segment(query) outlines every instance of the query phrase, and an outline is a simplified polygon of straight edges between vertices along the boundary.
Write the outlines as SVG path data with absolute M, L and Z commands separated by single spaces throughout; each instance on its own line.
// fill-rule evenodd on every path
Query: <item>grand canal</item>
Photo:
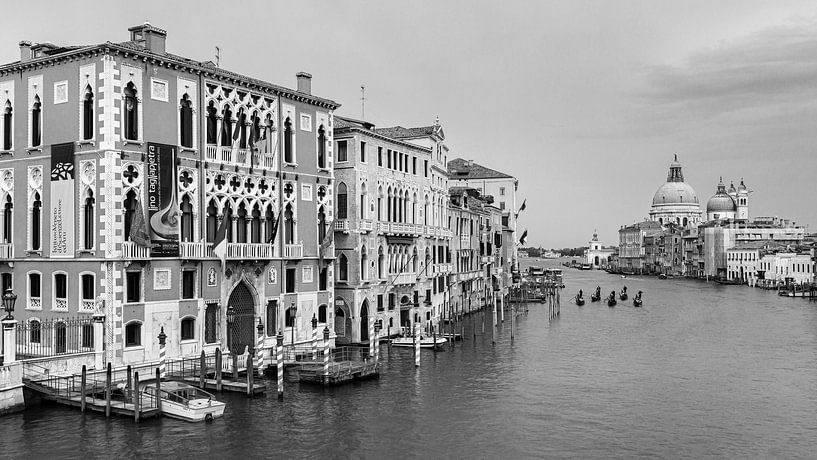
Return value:
M 394 457 L 458 457 L 501 458 L 556 457 L 813 457 L 817 448 L 817 305 L 801 299 L 778 298 L 773 292 L 685 280 L 617 277 L 601 272 L 566 270 L 561 317 L 549 323 L 544 304 L 531 304 L 528 313 L 520 317 L 514 343 L 510 339 L 510 320 L 506 320 L 492 347 L 489 325 L 485 336 L 472 337 L 473 322 L 480 333 L 481 317 L 475 314 L 466 325 L 466 341 L 436 354 L 424 350 L 420 370 L 416 370 L 409 350 L 385 349 L 381 379 L 328 390 L 287 383 L 285 400 L 279 403 L 274 392 L 256 399 L 224 394 L 228 407 L 224 418 L 208 424 L 190 424 L 169 419 L 145 421 L 137 425 L 127 418 L 106 418 L 49 405 L 0 418 L 1 457 L 133 457 L 137 456 L 281 458 Z M 580 288 L 588 294 L 598 284 L 605 293 L 624 285 L 632 294 L 643 289 L 645 308 L 635 309 L 629 300 L 613 308 L 594 302 L 579 308 L 567 300 Z

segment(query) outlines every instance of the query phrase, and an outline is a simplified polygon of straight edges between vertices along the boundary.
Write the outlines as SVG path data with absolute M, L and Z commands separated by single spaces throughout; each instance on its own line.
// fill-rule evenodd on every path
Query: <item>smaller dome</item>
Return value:
M 737 193 L 737 191 L 735 187 L 733 181 L 730 185 L 730 187 L 728 192 L 731 196 L 732 195 Z
M 746 187 L 742 178 L 739 186 L 738 187 L 738 191 L 741 192 L 745 192 L 747 191 L 747 187 Z
M 707 202 L 707 213 L 736 212 L 736 204 L 733 198 L 728 194 L 721 178 L 720 182 L 719 182 L 716 194 Z

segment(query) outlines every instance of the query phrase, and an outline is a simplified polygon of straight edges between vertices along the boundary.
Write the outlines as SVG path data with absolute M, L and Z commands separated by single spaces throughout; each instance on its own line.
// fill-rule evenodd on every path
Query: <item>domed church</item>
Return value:
M 681 165 L 678 161 L 677 154 L 670 166 L 666 183 L 660 186 L 654 195 L 650 212 L 650 219 L 658 222 L 662 225 L 673 223 L 684 227 L 697 225 L 701 218 L 701 211 L 699 202 L 695 191 L 689 184 L 685 183 Z
M 711 197 L 707 203 L 707 208 L 706 213 L 708 221 L 723 219 L 748 219 L 748 196 L 749 192 L 742 179 L 737 190 L 732 182 L 728 191 L 727 191 L 721 176 L 715 195 Z

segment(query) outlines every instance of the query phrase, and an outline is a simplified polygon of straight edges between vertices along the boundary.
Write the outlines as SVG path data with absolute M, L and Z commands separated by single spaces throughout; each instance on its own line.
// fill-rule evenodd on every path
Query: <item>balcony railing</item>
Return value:
M 0 259 L 9 259 L 14 258 L 14 245 L 11 243 L 2 243 L 0 246 Z
M 203 259 L 213 257 L 212 250 L 212 245 L 202 242 L 180 242 L 179 248 L 180 258 L 185 259 Z
M 255 260 L 264 259 L 272 259 L 274 252 L 274 245 L 269 243 L 228 243 L 227 246 L 226 257 L 229 259 L 251 259 Z
M 139 245 L 136 243 L 131 241 L 127 241 L 122 244 L 122 255 L 123 259 L 130 260 L 148 259 L 150 256 L 150 249 L 147 247 Z
M 27 308 L 30 309 L 37 310 L 41 310 L 42 308 L 42 301 L 41 297 L 29 297 L 29 303 Z
M 252 152 L 248 149 L 241 149 L 228 146 L 219 146 L 210 144 L 206 148 L 206 160 L 212 162 L 244 166 L 263 167 L 269 169 L 274 168 L 273 154 L 262 154 L 258 152 Z
M 334 224 L 334 230 L 337 231 L 346 232 L 348 233 L 350 229 L 350 225 L 348 219 L 337 219 Z
M 386 233 L 389 232 L 390 227 L 388 222 L 378 222 L 378 232 L 382 233 Z
M 368 220 L 361 220 L 358 225 L 359 231 L 364 232 L 370 232 L 374 230 L 374 224 L 372 221 Z
M 303 259 L 303 244 L 284 244 L 284 258 L 289 259 Z
M 95 301 L 93 300 L 84 299 L 81 301 L 80 310 L 83 311 L 94 311 L 95 309 Z
M 394 275 L 389 275 L 390 280 L 389 280 L 391 284 L 396 285 L 400 285 L 413 284 L 416 282 L 417 276 L 415 273 L 401 273 Z
M 66 311 L 68 310 L 68 306 L 67 299 L 63 298 L 55 298 L 54 308 L 53 309 L 55 310 Z

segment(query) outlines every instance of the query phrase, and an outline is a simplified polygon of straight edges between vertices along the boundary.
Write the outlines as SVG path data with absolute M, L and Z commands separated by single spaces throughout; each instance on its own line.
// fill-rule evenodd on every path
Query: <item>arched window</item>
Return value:
M 294 232 L 295 234 L 294 214 L 292 206 L 288 204 L 285 209 L 284 214 L 284 232 L 285 244 L 294 244 L 295 239 Z
M 31 125 L 31 146 L 36 147 L 41 145 L 41 136 L 42 122 L 41 115 L 42 105 L 39 96 L 35 96 L 33 106 L 32 104 L 31 118 L 32 116 Z
M 136 321 L 126 324 L 125 329 L 125 347 L 134 347 L 141 346 L 142 331 L 141 330 L 141 323 Z
M 181 240 L 184 242 L 188 242 L 193 241 L 194 237 L 193 231 L 194 227 L 193 218 L 193 207 L 189 195 L 185 194 L 182 198 L 180 205 L 181 215 Z
M 218 226 L 218 212 L 215 200 L 210 200 L 207 208 L 206 227 L 206 238 L 207 242 L 214 242 Z
M 381 279 L 385 278 L 386 270 L 386 263 L 385 254 L 382 246 L 380 246 L 378 252 L 378 257 L 377 268 L 378 278 Z
M 207 125 L 207 144 L 214 145 L 217 143 L 217 111 L 214 102 L 210 101 L 207 108 L 206 127 Z
M 381 186 L 378 190 L 377 201 L 377 219 L 382 221 L 383 219 L 384 221 L 383 210 L 383 190 Z
M 318 168 L 326 168 L 326 149 L 327 139 L 325 129 L 323 125 L 320 125 L 318 131 L 318 135 L 317 158 Z
M 688 224 L 688 218 L 684 217 L 683 220 L 683 225 L 685 228 Z
M 338 279 L 344 281 L 348 280 L 348 260 L 345 254 L 341 254 L 338 259 Z
M 320 206 L 318 210 L 317 229 L 318 240 L 318 244 L 321 245 L 326 237 L 327 231 L 327 227 L 326 216 L 324 206 Z
M 327 321 L 327 305 L 323 304 L 319 306 L 318 313 L 318 322 L 321 323 L 326 323 Z
M 367 250 L 365 244 L 361 248 L 361 255 L 360 272 L 362 281 L 368 280 L 369 276 L 369 270 Z
M 3 240 L 6 244 L 12 242 L 13 216 L 13 204 L 11 194 L 7 194 L 5 202 L 3 208 Z
M 418 255 L 416 247 L 415 247 L 413 251 L 412 260 L 412 272 L 414 273 L 418 273 Z
M 191 317 L 186 317 L 181 320 L 181 324 L 180 337 L 181 340 L 191 340 L 195 339 L 195 318 Z
M 239 206 L 237 214 L 236 224 L 237 238 L 237 243 L 247 243 L 247 215 L 248 213 L 246 208 L 245 203 L 242 202 Z
M 93 90 L 89 84 L 85 89 L 83 100 L 82 112 L 83 134 L 83 140 L 88 140 L 93 139 L 94 133 L 94 99 Z
M 80 287 L 81 303 L 80 308 L 84 310 L 92 310 L 95 305 L 95 275 L 91 273 L 85 273 L 80 275 Z
M 188 95 L 185 93 L 180 101 L 180 142 L 182 147 L 193 148 L 193 114 L 192 103 Z M 208 134 L 209 132 L 209 125 L 208 127 Z M 208 119 L 208 125 L 209 123 L 209 117 Z
M 124 106 L 124 137 L 128 140 L 138 140 L 139 133 L 138 126 L 138 97 L 136 89 L 133 83 L 129 82 L 125 88 L 124 93 L 125 97 Z
M 274 233 L 276 230 L 277 223 L 274 216 L 270 205 L 265 211 L 264 242 L 269 243 L 274 243 Z
M 243 149 L 247 149 L 247 119 L 246 114 L 243 109 L 239 109 L 238 118 L 238 127 L 239 133 L 239 148 Z
M 232 128 L 232 113 L 229 107 L 225 107 L 222 115 L 222 127 L 220 135 L 220 146 L 231 146 L 232 144 L 233 131 Z
M 41 322 L 33 318 L 29 323 L 29 343 L 41 343 Z
M 139 204 L 137 199 L 136 194 L 132 189 L 126 195 L 124 203 L 124 228 L 125 240 L 128 241 L 130 237 L 131 229 L 136 208 Z
M 251 215 L 250 233 L 251 243 L 261 243 L 261 212 L 258 204 L 254 204 Z
M 366 219 L 368 213 L 368 209 L 367 202 L 368 204 L 367 195 L 367 190 L 366 185 L 364 182 L 361 186 L 360 202 L 359 206 L 360 210 L 360 219 Z
M 31 249 L 36 251 L 41 249 L 41 212 L 42 204 L 40 194 L 36 191 L 33 198 L 31 213 Z
M 95 210 L 95 199 L 93 195 L 93 191 L 88 190 L 83 207 L 83 249 L 89 250 L 94 248 Z
M 233 216 L 234 216 L 231 203 L 227 202 L 225 205 L 223 218 L 226 219 L 226 242 L 237 242 L 234 240 L 233 225 Z
M 293 146 L 293 134 L 291 118 L 287 117 L 284 123 L 284 162 L 289 163 L 294 163 Z
M 41 297 L 42 293 L 41 274 L 37 272 L 32 272 L 28 274 L 28 300 L 26 308 L 36 310 L 42 309 L 42 299 Z
M 12 121 L 13 109 L 9 100 L 7 100 L 4 107 L 3 118 L 3 150 L 11 150 L 13 145 L 13 136 Z
M 336 192 L 337 210 L 337 219 L 348 219 L 347 206 L 347 186 L 341 182 L 338 186 Z

